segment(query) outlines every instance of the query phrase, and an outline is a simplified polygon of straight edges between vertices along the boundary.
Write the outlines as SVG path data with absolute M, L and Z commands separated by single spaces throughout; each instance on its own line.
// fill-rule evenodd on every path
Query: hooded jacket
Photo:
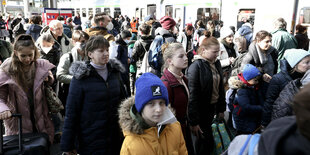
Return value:
M 28 103 L 28 99 L 27 95 L 21 88 L 17 83 L 8 73 L 9 66 L 11 65 L 11 58 L 9 58 L 1 65 L 0 74 L 0 113 L 9 110 L 13 113 L 20 113 L 22 116 L 22 125 L 23 133 L 33 133 L 33 127 L 30 114 L 30 108 Z M 56 66 L 43 59 L 37 59 L 36 64 L 36 68 L 33 88 L 34 100 L 34 108 L 33 112 L 35 121 L 35 125 L 38 131 L 38 132 L 47 133 L 49 137 L 50 142 L 53 142 L 54 136 L 54 126 L 49 115 L 49 112 L 45 95 L 43 80 L 49 75 L 49 71 Z M 6 135 L 14 135 L 18 134 L 18 118 L 11 118 L 4 121 Z
M 200 55 L 194 55 L 194 61 L 188 69 L 186 74 L 188 79 L 188 85 L 190 93 L 189 101 L 188 106 L 188 116 L 189 122 L 191 126 L 199 125 L 201 126 L 202 124 L 207 127 L 210 127 L 214 116 L 214 112 L 220 113 L 225 111 L 226 107 L 225 99 L 225 95 L 223 83 L 223 77 L 221 65 L 219 60 L 216 59 L 215 66 L 220 76 L 219 93 L 218 102 L 215 111 L 212 110 L 211 105 L 211 100 L 213 88 L 213 75 L 210 66 L 209 62 L 203 59 L 202 59 Z M 208 119 L 208 121 L 205 120 Z
M 167 43 L 171 43 L 176 42 L 176 40 L 173 36 L 173 34 L 171 34 L 171 32 L 161 27 L 159 27 L 155 30 L 155 34 L 156 36 L 158 35 L 163 36 L 165 38 L 165 42 Z
M 273 105 L 275 100 L 278 98 L 280 93 L 287 84 L 289 81 L 293 80 L 289 72 L 291 69 L 286 59 L 284 59 L 280 61 L 281 63 L 280 65 L 281 71 L 273 76 L 269 84 L 268 89 L 266 94 L 266 98 L 263 110 L 262 121 L 262 125 L 267 126 L 269 123 L 271 119 L 272 105 Z
M 26 34 L 28 34 L 32 36 L 35 42 L 38 38 L 39 38 L 41 30 L 42 30 L 42 27 L 41 26 L 36 24 L 32 24 L 32 26 L 31 24 L 29 28 L 26 32 Z
M 310 71 L 308 71 L 301 79 L 299 78 L 289 82 L 284 88 L 279 95 L 279 96 L 275 102 L 274 103 L 272 111 L 272 120 L 278 119 L 278 118 L 286 116 L 290 116 L 293 115 L 293 100 L 295 96 L 299 91 L 301 87 L 307 85 L 310 81 Z
M 240 36 L 244 36 L 246 40 L 246 44 L 248 48 L 251 43 L 253 39 L 252 40 L 253 34 L 253 32 L 251 28 L 248 24 L 251 24 L 249 23 L 247 24 L 243 24 L 238 30 L 237 32 Z
M 238 89 L 235 99 L 234 103 L 233 116 L 236 126 L 236 129 L 242 132 L 248 133 L 252 133 L 253 132 L 259 127 L 261 118 L 262 109 L 263 103 L 263 99 L 259 90 L 255 90 L 255 88 L 253 87 L 248 86 L 241 81 L 240 78 L 243 75 L 241 74 L 238 75 L 239 78 L 235 77 L 231 77 L 229 80 L 232 85 L 234 85 L 233 87 Z
M 110 42 L 113 41 L 115 41 L 115 39 L 113 35 L 109 33 L 108 32 L 106 28 L 97 26 L 96 27 L 92 27 L 85 30 L 85 31 L 89 36 L 93 36 L 100 35 L 104 36 L 104 38 Z
M 96 69 L 87 62 L 80 62 L 78 61 L 73 63 L 70 68 L 70 74 L 74 76 L 70 84 L 70 90 L 67 98 L 66 115 L 64 122 L 63 133 L 61 139 L 61 149 L 65 152 L 77 149 L 79 154 L 119 154 L 121 144 L 120 133 L 120 129 L 118 123 L 118 115 L 117 110 L 121 100 L 125 98 L 124 90 L 121 83 L 120 72 L 125 71 L 121 64 L 121 63 L 114 59 L 110 59 L 107 64 L 108 74 L 107 80 L 105 80 L 97 73 Z M 75 142 L 77 142 L 77 146 L 74 146 Z
M 134 119 L 133 116 L 136 118 L 137 114 L 131 110 L 134 105 L 135 98 L 131 97 L 122 103 L 119 110 L 119 123 L 123 131 L 125 137 L 120 154 L 123 155 L 137 154 L 138 155 L 187 155 L 187 151 L 184 140 L 180 125 L 178 122 L 176 122 L 162 126 L 161 132 L 158 133 L 158 127 L 148 127 L 145 129 L 138 123 L 137 119 Z

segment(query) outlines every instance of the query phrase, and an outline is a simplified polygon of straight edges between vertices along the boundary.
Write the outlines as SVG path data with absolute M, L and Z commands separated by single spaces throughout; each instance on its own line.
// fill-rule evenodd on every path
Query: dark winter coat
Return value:
M 188 86 L 189 86 L 190 96 L 188 106 L 188 116 L 189 122 L 191 126 L 200 125 L 200 127 L 210 128 L 215 112 L 219 113 L 224 112 L 226 108 L 224 88 L 223 83 L 223 79 L 222 68 L 219 60 L 216 61 L 215 64 L 217 70 L 220 75 L 219 94 L 218 102 L 214 110 L 214 105 L 211 104 L 211 100 L 213 88 L 213 75 L 208 61 L 201 59 L 196 59 L 187 70 Z
M 261 94 L 260 90 L 256 90 L 254 87 L 250 87 L 246 85 L 241 81 L 239 79 L 235 79 L 239 81 L 232 82 L 237 86 L 235 87 L 239 87 L 236 95 L 234 103 L 233 116 L 236 126 L 236 129 L 244 133 L 251 133 L 255 131 L 260 125 L 260 124 L 262 109 L 264 101 Z M 233 79 L 232 77 L 230 80 Z
M 38 38 L 39 38 L 41 30 L 42 30 L 42 27 L 41 26 L 36 24 L 32 24 L 32 26 L 31 24 L 29 28 L 26 32 L 26 34 L 28 34 L 32 36 L 35 42 Z
M 147 52 L 149 49 L 152 42 L 154 38 L 151 36 L 141 36 L 141 38 L 135 42 L 132 53 L 131 62 L 132 64 L 136 64 L 137 68 L 137 70 L 141 68 L 141 66 L 145 52 Z
M 124 67 L 125 68 L 125 72 L 121 75 L 123 80 L 125 81 L 126 82 L 124 83 L 129 82 L 129 70 L 128 57 L 129 59 L 128 54 L 128 48 L 127 44 L 120 36 L 119 34 L 117 37 L 116 35 L 117 51 L 117 55 L 116 59 L 120 61 Z
M 118 112 L 117 110 L 122 99 L 124 99 L 124 90 L 121 84 L 120 72 L 125 71 L 121 64 L 121 63 L 114 59 L 110 59 L 107 65 L 108 73 L 108 77 L 106 82 L 89 63 L 81 62 L 74 62 L 70 68 L 70 74 L 73 75 L 67 100 L 66 111 L 66 116 L 64 122 L 63 132 L 61 142 L 61 149 L 65 152 L 77 149 L 79 154 L 105 154 L 112 155 L 119 154 L 121 144 L 120 135 L 121 135 L 118 123 Z M 73 145 L 77 142 L 76 146 Z
M 40 58 L 48 60 L 49 62 L 56 66 L 58 66 L 60 58 L 62 54 L 61 49 L 59 45 L 59 44 L 54 43 L 53 47 L 47 54 L 41 49 L 41 45 L 38 45 L 38 49 L 40 53 Z M 51 70 L 54 76 L 55 78 L 56 76 L 56 72 L 57 68 L 56 67 Z
M 298 45 L 297 44 L 297 49 L 303 49 L 307 51 L 309 50 L 309 39 L 306 33 L 305 34 L 297 33 L 296 33 L 295 37 L 297 41 Z
M 81 19 L 81 17 L 76 16 L 73 21 L 74 24 L 77 25 L 81 25 L 82 24 Z
M 295 79 L 297 80 L 290 81 L 284 88 L 279 95 L 279 96 L 275 101 L 272 107 L 272 115 L 271 120 L 274 120 L 285 116 L 289 116 L 293 115 L 293 111 L 292 102 L 294 98 L 294 96 L 298 93 L 300 88 L 302 85 L 300 81 L 300 79 Z
M 251 38 L 253 38 L 253 34 L 252 29 L 248 26 L 245 25 L 243 26 L 238 29 L 238 34 L 239 32 L 240 36 L 244 36 L 246 40 L 246 41 L 247 49 L 251 43 L 253 39 Z
M 303 136 L 299 131 L 297 127 L 296 121 L 296 117 L 294 116 L 289 116 L 291 117 L 287 117 L 276 120 L 270 123 L 270 124 L 261 135 L 258 146 L 258 149 L 259 155 L 290 155 L 295 154 L 302 155 L 306 155 L 310 154 L 310 141 Z
M 102 27 L 101 27 L 95 26 L 97 27 L 92 27 L 85 30 L 85 31 L 89 36 L 93 36 L 100 35 L 104 36 L 104 38 L 110 42 L 115 41 L 115 39 L 113 35 L 109 33 L 108 32 L 106 28 Z
M 13 49 L 12 45 L 8 42 L 3 40 L 0 40 L 0 59 L 3 63 L 4 61 L 4 60 L 10 57 L 12 52 L 13 52 Z
M 269 123 L 271 119 L 272 106 L 274 103 L 274 102 L 278 97 L 283 88 L 286 86 L 289 81 L 293 80 L 289 73 L 289 72 L 291 69 L 286 59 L 282 59 L 280 64 L 281 72 L 278 73 L 273 76 L 269 84 L 269 86 L 266 94 L 266 98 L 263 110 L 262 125 L 267 126 Z
M 67 24 L 63 24 L 63 32 L 67 37 L 72 38 L 72 33 L 71 29 Z

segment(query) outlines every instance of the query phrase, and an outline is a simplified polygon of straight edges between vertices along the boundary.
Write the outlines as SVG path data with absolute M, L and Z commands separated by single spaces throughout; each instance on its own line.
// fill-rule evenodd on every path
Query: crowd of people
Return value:
M 237 152 L 237 141 L 246 141 L 244 134 L 263 132 L 257 150 L 269 154 L 288 154 L 281 145 L 266 146 L 270 137 L 265 136 L 282 131 L 276 124 L 285 125 L 285 121 L 294 126 L 294 132 L 284 134 L 295 134 L 298 127 L 300 139 L 294 139 L 297 143 L 302 141 L 306 148 L 310 146 L 308 118 L 309 111 L 308 100 L 310 77 L 310 55 L 307 28 L 297 24 L 295 36 L 286 31 L 286 21 L 281 17 L 274 22 L 275 31 L 270 33 L 262 29 L 253 35 L 253 23 L 244 22 L 236 32 L 234 27 L 221 22 L 198 20 L 194 23 L 187 23 L 182 31 L 172 17 L 165 16 L 157 20 L 155 16 L 150 15 L 142 19 L 120 15 L 114 18 L 103 12 L 90 17 L 86 22 L 82 23 L 79 14 L 74 18 L 59 17 L 43 27 L 41 16 L 35 15 L 31 17 L 29 23 L 20 14 L 15 18 L 10 15 L 6 21 L 0 17 L 0 51 L 0 119 L 4 120 L 6 135 L 13 135 L 18 133 L 17 119 L 10 116 L 16 112 L 23 115 L 23 133 L 46 133 L 51 144 L 60 142 L 61 150 L 66 154 L 179 154 L 202 155 L 214 153 L 214 143 L 211 126 L 215 117 L 224 120 L 224 111 L 228 113 L 228 129 L 236 137 L 229 148 L 228 153 Z M 48 105 L 49 101 L 45 95 L 46 85 L 50 85 L 65 108 L 58 113 L 52 113 Z M 297 150 L 301 153 L 309 154 L 309 150 L 294 145 L 290 146 L 286 144 L 286 150 Z M 8 36 L 11 41 L 5 41 Z

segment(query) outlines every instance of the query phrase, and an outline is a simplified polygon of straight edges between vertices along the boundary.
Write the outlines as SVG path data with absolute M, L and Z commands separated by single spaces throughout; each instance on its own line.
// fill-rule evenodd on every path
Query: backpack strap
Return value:
M 249 146 L 248 153 L 248 155 L 254 155 L 254 151 L 255 147 L 259 141 L 261 135 L 259 134 L 254 134 L 251 139 Z
M 242 147 L 239 153 L 239 155 L 242 155 L 245 150 L 246 149 L 249 142 L 252 136 L 253 135 L 249 134 L 246 141 Z
M 73 61 L 73 57 L 71 52 L 70 51 L 69 56 L 70 63 L 71 65 Z

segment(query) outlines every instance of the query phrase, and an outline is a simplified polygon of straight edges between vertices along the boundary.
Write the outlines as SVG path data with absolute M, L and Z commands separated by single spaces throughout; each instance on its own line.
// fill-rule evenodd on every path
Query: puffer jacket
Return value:
M 246 40 L 247 49 L 251 43 L 253 39 L 252 40 L 253 36 L 253 32 L 251 28 L 252 27 L 250 27 L 247 25 L 243 24 L 238 30 L 237 32 L 240 36 L 244 36 Z
M 73 76 L 71 83 L 66 105 L 66 116 L 64 122 L 63 133 L 61 139 L 61 150 L 65 152 L 76 149 L 79 154 L 103 154 L 112 155 L 119 154 L 121 144 L 120 129 L 118 123 L 118 114 L 117 110 L 121 100 L 125 98 L 123 85 L 121 83 L 120 72 L 125 71 L 121 64 L 121 63 L 114 59 L 110 59 L 107 65 L 108 73 L 108 77 L 106 81 L 98 74 L 95 68 L 91 66 L 89 62 L 74 62 L 70 68 L 70 72 Z M 76 142 L 76 147 L 74 142 Z
M 92 27 L 85 30 L 85 31 L 89 36 L 93 36 L 100 35 L 104 36 L 104 38 L 110 42 L 113 41 L 111 42 L 115 41 L 115 39 L 113 35 L 109 33 L 108 33 L 107 29 L 103 27 L 98 27 L 98 26 L 96 27 Z
M 266 94 L 266 98 L 263 110 L 262 120 L 262 124 L 263 126 L 267 126 L 269 123 L 271 119 L 272 105 L 273 105 L 275 100 L 278 98 L 280 93 L 283 89 L 290 81 L 294 80 L 292 76 L 291 76 L 289 72 L 291 69 L 286 59 L 282 59 L 281 62 L 280 67 L 281 65 L 281 72 L 278 73 L 273 76 L 269 84 L 269 86 Z
M 9 58 L 1 65 L 0 74 L 0 113 L 9 110 L 13 113 L 20 113 L 22 116 L 22 125 L 23 133 L 33 133 L 33 125 L 31 120 L 30 111 L 27 94 L 21 88 L 13 78 L 8 73 L 9 67 L 11 63 L 11 58 Z M 36 64 L 36 69 L 34 81 L 34 88 L 33 92 L 34 96 L 34 113 L 35 125 L 38 131 L 38 132 L 47 133 L 49 137 L 50 142 L 53 142 L 54 136 L 54 126 L 52 122 L 50 117 L 46 99 L 45 94 L 43 80 L 49 75 L 49 71 L 56 66 L 50 63 L 46 60 L 41 59 L 37 59 Z M 11 118 L 4 121 L 6 135 L 14 135 L 18 134 L 18 118 Z
M 273 106 L 272 113 L 272 121 L 281 117 L 293 115 L 293 105 L 292 105 L 295 95 L 299 92 L 300 88 L 310 83 L 310 70 L 306 72 L 306 74 L 301 78 L 299 78 L 289 82 L 284 88 L 281 92 L 279 96 L 275 102 Z
M 214 113 L 221 113 L 225 111 L 226 107 L 225 99 L 225 95 L 223 83 L 223 78 L 221 65 L 219 60 L 215 61 L 215 66 L 217 70 L 220 75 L 219 94 L 218 102 L 215 106 L 217 107 L 214 111 L 214 105 L 211 105 L 211 100 L 213 88 L 213 77 L 209 62 L 203 59 L 199 58 L 199 54 L 194 57 L 194 61 L 188 69 L 186 74 L 188 79 L 188 84 L 190 95 L 188 106 L 188 116 L 189 122 L 191 126 L 202 125 L 208 128 L 211 126 L 214 115 Z
M 251 133 L 255 131 L 260 125 L 263 102 L 263 99 L 259 89 L 258 90 L 253 86 L 248 86 L 242 82 L 240 78 L 244 78 L 243 77 L 241 72 L 238 76 L 239 78 L 232 77 L 229 79 L 238 89 L 235 99 L 234 103 L 233 116 L 236 127 L 237 130 L 246 133 Z
M 26 32 L 26 34 L 28 34 L 32 36 L 35 42 L 38 38 L 39 38 L 41 30 L 42 30 L 42 27 L 41 26 L 36 24 L 32 24 Z
M 142 123 L 144 122 L 142 118 L 134 108 L 134 104 L 135 98 L 131 97 L 122 103 L 119 110 L 119 123 L 123 131 L 125 137 L 120 154 L 123 155 L 137 154 L 138 155 L 187 155 L 187 151 L 179 122 L 175 122 L 170 124 L 163 125 L 161 130 L 159 132 L 157 127 L 142 127 Z
M 143 59 L 144 55 L 149 49 L 152 42 L 154 38 L 151 36 L 141 36 L 141 38 L 135 42 L 132 53 L 131 62 L 132 64 L 136 64 L 137 68 L 137 70 L 141 68 L 141 66 Z

